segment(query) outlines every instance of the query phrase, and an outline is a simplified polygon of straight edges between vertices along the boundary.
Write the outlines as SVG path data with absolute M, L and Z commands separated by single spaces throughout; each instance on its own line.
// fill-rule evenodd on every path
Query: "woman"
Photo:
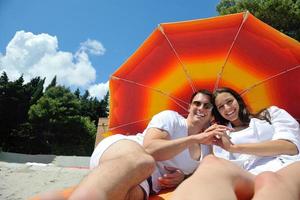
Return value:
M 235 162 L 251 173 L 257 174 L 263 171 L 276 171 L 285 166 L 299 159 L 300 139 L 299 123 L 290 115 L 286 111 L 275 106 L 263 110 L 257 114 L 251 114 L 243 100 L 239 94 L 230 88 L 220 88 L 215 91 L 213 101 L 217 109 L 216 120 L 223 124 L 233 128 L 233 130 L 227 135 L 230 137 L 224 137 L 216 143 L 221 147 L 214 146 L 214 152 L 216 156 Z
M 300 164 L 299 160 L 300 138 L 300 132 L 298 122 L 284 110 L 274 106 L 264 110 L 256 114 L 251 114 L 240 95 L 230 88 L 220 88 L 215 91 L 213 101 L 217 111 L 216 116 L 216 121 L 232 128 L 231 132 L 219 139 L 213 147 L 214 153 L 218 158 L 211 156 L 205 157 L 197 170 L 191 178 L 182 183 L 175 192 L 174 199 L 196 199 L 200 196 L 207 199 L 274 199 L 300 199 Z M 189 193 L 189 198 L 183 195 Z M 215 187 L 219 187 L 217 193 Z

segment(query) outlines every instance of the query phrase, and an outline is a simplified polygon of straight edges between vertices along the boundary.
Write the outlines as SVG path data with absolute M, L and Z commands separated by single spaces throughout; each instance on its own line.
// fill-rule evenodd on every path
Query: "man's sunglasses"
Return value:
M 203 108 L 207 110 L 212 110 L 213 108 L 213 104 L 209 103 L 205 103 L 198 101 L 193 101 L 192 104 L 197 107 L 201 107 L 199 106 L 203 105 Z

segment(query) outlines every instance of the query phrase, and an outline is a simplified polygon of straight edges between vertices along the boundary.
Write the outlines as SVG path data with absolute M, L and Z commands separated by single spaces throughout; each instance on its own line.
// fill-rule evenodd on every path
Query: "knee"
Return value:
M 201 162 L 201 165 L 213 165 L 211 166 L 221 165 L 222 163 L 222 159 L 219 158 L 213 155 L 207 155 L 206 158 L 205 156 Z
M 196 171 L 197 172 L 205 171 L 207 173 L 211 171 L 215 171 L 215 170 L 219 171 L 221 169 L 222 171 L 223 167 L 222 165 L 222 161 L 221 159 L 216 157 L 212 155 L 209 155 L 204 158 L 203 159 L 198 167 Z
M 154 171 L 155 167 L 155 159 L 150 155 L 146 153 L 145 153 L 141 156 L 140 161 L 141 166 L 140 164 L 140 166 L 147 169 L 147 170 L 151 171 L 151 173 Z
M 279 180 L 280 179 L 280 175 L 277 174 L 277 173 L 269 171 L 265 171 L 267 172 L 263 172 L 259 174 L 255 177 L 255 182 L 271 182 L 275 180 Z
M 268 185 L 276 184 L 280 182 L 281 182 L 281 178 L 280 175 L 274 172 L 263 172 L 259 174 L 255 177 L 254 181 L 256 190 L 257 189 Z
M 216 157 L 212 155 L 208 155 L 202 160 L 197 170 L 201 170 L 202 169 L 203 171 L 210 172 L 214 174 L 218 173 L 220 176 L 223 175 L 227 177 L 230 177 L 235 180 L 239 180 L 241 176 L 244 179 L 248 179 L 252 181 L 253 183 L 253 176 L 249 173 L 235 164 L 230 161 L 226 160 L 225 159 Z
M 135 167 L 139 170 L 146 172 L 144 173 L 148 173 L 150 174 L 154 171 L 155 167 L 155 161 L 153 157 L 145 152 L 141 153 L 142 152 L 137 153 L 130 156 L 133 163 L 134 161 Z

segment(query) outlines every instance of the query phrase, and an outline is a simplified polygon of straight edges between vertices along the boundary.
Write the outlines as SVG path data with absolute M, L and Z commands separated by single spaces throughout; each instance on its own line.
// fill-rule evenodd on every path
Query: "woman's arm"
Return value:
M 285 140 L 271 140 L 273 141 L 268 141 L 257 143 L 237 144 L 232 144 L 226 147 L 227 148 L 226 150 L 233 153 L 239 153 L 255 155 L 260 156 L 275 156 L 284 154 L 285 155 L 294 155 L 298 154 L 298 150 L 296 145 L 293 143 L 289 141 Z M 221 140 L 228 140 L 225 138 Z
M 286 111 L 275 106 L 271 106 L 268 110 L 270 114 L 271 118 L 272 127 L 274 128 L 274 133 L 272 139 L 273 141 L 282 140 L 292 143 L 292 146 L 297 148 L 293 152 L 295 153 L 291 155 L 294 155 L 298 153 L 299 153 L 300 147 L 300 134 L 299 123 Z M 289 146 L 285 146 L 281 147 L 286 149 L 290 147 L 291 147 L 291 145 Z
M 260 156 L 266 156 L 289 155 L 295 155 L 299 153 L 300 139 L 300 134 L 299 125 L 297 121 L 288 113 L 284 110 L 274 106 L 273 106 L 268 109 L 271 117 L 271 123 L 272 129 L 268 130 L 262 130 L 258 123 L 255 128 L 261 134 L 262 138 L 264 134 L 272 134 L 271 139 L 272 140 L 255 143 L 233 144 L 228 136 L 224 137 L 217 144 L 226 150 L 233 153 L 239 153 L 250 154 Z

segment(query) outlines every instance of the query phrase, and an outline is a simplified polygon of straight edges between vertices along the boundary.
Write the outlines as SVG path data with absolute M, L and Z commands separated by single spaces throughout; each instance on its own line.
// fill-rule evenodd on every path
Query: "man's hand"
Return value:
M 215 144 L 216 140 L 220 140 L 223 135 L 226 135 L 226 131 L 231 129 L 223 125 L 214 124 L 208 128 L 202 133 L 193 136 L 197 138 L 197 140 L 199 144 L 206 144 L 208 145 Z
M 219 139 L 214 141 L 214 144 L 219 146 L 227 151 L 234 153 L 233 150 L 233 146 L 235 145 L 231 142 L 230 138 L 231 140 L 231 138 L 227 133 L 229 133 L 229 131 L 226 131 L 226 134 L 225 134 Z
M 185 174 L 179 169 L 178 168 L 170 167 L 164 166 L 166 167 L 164 167 L 167 173 L 166 173 L 161 177 L 159 177 L 157 181 L 158 181 L 158 187 L 159 185 L 161 189 L 173 188 L 178 186 L 184 179 L 185 178 Z

